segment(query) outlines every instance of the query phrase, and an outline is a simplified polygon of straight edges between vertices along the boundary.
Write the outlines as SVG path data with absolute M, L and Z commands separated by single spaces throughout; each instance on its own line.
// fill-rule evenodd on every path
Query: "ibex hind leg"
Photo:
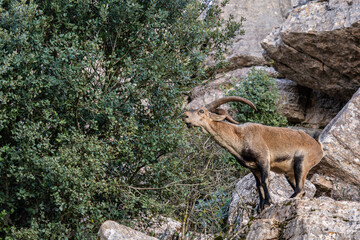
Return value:
M 295 191 L 295 188 L 296 184 L 295 179 L 293 175 L 290 176 L 285 174 L 286 179 L 289 184 L 294 191 Z
M 313 167 L 320 162 L 323 156 L 323 153 L 321 148 L 316 151 L 309 152 L 304 155 L 295 155 L 294 160 L 294 172 L 296 187 L 295 185 L 294 194 L 290 197 L 302 197 L 306 194 L 304 188 L 307 174 L 308 174 L 312 167 Z
M 308 172 L 309 171 L 305 169 L 304 164 L 304 155 L 299 154 L 294 156 L 294 167 L 293 165 L 294 175 L 295 184 L 294 193 L 290 198 L 302 198 L 305 193 L 304 191 L 305 179 Z M 290 181 L 293 183 L 292 179 L 290 177 Z

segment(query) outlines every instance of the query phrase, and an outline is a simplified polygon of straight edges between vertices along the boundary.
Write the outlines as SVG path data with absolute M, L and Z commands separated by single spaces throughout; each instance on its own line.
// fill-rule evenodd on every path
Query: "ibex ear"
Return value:
M 226 116 L 224 115 L 220 115 L 212 113 L 209 113 L 209 117 L 214 121 L 222 121 L 226 119 Z

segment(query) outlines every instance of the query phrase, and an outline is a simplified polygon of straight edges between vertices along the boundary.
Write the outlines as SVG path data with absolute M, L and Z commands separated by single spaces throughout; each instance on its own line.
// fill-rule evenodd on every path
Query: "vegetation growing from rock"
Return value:
M 246 98 L 253 102 L 257 108 L 257 111 L 243 104 L 236 103 L 232 103 L 233 108 L 236 109 L 236 120 L 243 123 L 246 122 L 253 122 L 271 126 L 287 126 L 287 118 L 278 112 L 279 106 L 278 104 L 280 96 L 274 78 L 269 75 L 269 73 L 264 70 L 253 68 L 246 78 L 240 83 L 235 85 L 234 88 L 227 93 L 228 96 L 241 96 Z

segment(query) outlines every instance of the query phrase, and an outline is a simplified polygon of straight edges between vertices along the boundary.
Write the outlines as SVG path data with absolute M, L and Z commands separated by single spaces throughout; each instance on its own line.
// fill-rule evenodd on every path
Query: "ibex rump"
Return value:
M 217 108 L 221 105 L 228 102 L 242 102 L 257 110 L 252 102 L 247 99 L 239 97 L 226 97 L 215 101 L 199 109 L 185 112 L 184 120 L 188 127 L 196 126 L 201 128 L 207 133 L 213 136 L 215 141 L 231 153 L 242 166 L 249 168 L 255 177 L 260 200 L 258 210 L 260 211 L 264 209 L 265 205 L 270 205 L 271 200 L 268 188 L 269 174 L 270 170 L 278 173 L 284 174 L 294 191 L 291 198 L 304 196 L 304 185 L 306 177 L 310 169 L 320 162 L 323 152 L 320 143 L 302 131 L 293 130 L 287 128 L 273 127 L 252 123 L 247 123 L 239 125 L 227 112 L 226 110 Z

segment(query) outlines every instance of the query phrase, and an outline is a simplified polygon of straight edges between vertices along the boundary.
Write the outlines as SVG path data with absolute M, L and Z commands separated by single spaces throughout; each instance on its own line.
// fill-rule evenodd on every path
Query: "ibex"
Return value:
M 289 183 L 294 191 L 291 198 L 299 197 L 300 199 L 304 194 L 304 185 L 306 177 L 310 169 L 320 162 L 323 156 L 321 144 L 304 132 L 286 128 L 265 126 L 260 124 L 251 123 L 239 124 L 230 116 L 226 110 L 218 108 L 221 105 L 230 102 L 241 102 L 246 104 L 256 110 L 255 105 L 247 99 L 240 97 L 224 97 L 196 110 L 186 111 L 184 119 L 189 128 L 193 126 L 200 127 L 207 133 L 213 136 L 214 140 L 232 154 L 241 165 L 251 170 L 255 178 L 260 201 L 258 207 L 258 211 L 262 211 L 265 206 L 269 206 L 271 202 L 268 186 L 269 171 L 284 174 Z

